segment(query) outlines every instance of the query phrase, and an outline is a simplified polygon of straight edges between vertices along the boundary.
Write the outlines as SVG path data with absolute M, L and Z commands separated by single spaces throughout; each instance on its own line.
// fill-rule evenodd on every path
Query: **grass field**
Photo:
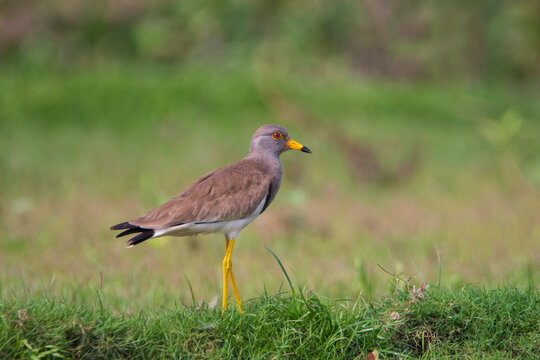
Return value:
M 467 359 L 535 359 L 538 351 L 540 316 L 538 310 L 538 291 L 531 289 L 524 291 L 513 289 L 484 290 L 468 287 L 456 292 L 437 289 L 421 291 L 400 284 L 391 297 L 373 304 L 362 301 L 328 303 L 313 294 L 300 292 L 293 298 L 284 294 L 268 296 L 248 301 L 244 315 L 233 310 L 221 315 L 220 309 L 212 309 L 208 305 L 185 307 L 175 303 L 168 310 L 136 312 L 111 312 L 104 304 L 105 299 L 98 294 L 84 305 L 75 305 L 68 301 L 29 297 L 0 303 L 0 357 L 5 358 L 124 358 L 128 359 L 177 358 L 221 359 L 226 358 L 267 359 L 287 358 L 302 359 L 365 359 L 370 352 L 377 351 L 380 358 Z
M 128 250 L 108 229 L 110 225 L 133 218 L 177 194 L 199 176 L 212 169 L 236 161 L 246 154 L 252 132 L 263 123 L 278 123 L 287 127 L 293 138 L 313 149 L 313 156 L 290 151 L 281 157 L 285 175 L 279 195 L 268 211 L 240 234 L 233 257 L 240 293 L 246 299 L 259 298 L 265 291 L 272 296 L 254 301 L 245 326 L 262 320 L 267 307 L 279 305 L 272 298 L 283 286 L 284 276 L 266 246 L 278 255 L 295 282 L 326 299 L 325 309 L 337 307 L 332 300 L 359 298 L 377 302 L 393 280 L 384 270 L 410 280 L 410 285 L 441 283 L 443 301 L 468 283 L 491 288 L 502 286 L 535 289 L 540 261 L 540 93 L 534 89 L 468 84 L 410 84 L 368 80 L 348 72 L 303 69 L 271 70 L 256 61 L 251 67 L 190 65 L 180 68 L 138 65 L 110 64 L 82 69 L 60 70 L 8 65 L 0 68 L 0 212 L 0 286 L 5 336 L 15 336 L 19 348 L 30 353 L 34 347 L 22 343 L 26 329 L 13 330 L 12 321 L 19 307 L 38 313 L 58 310 L 59 322 L 65 324 L 74 312 L 88 315 L 83 327 L 94 322 L 134 328 L 133 340 L 148 330 L 137 324 L 139 310 L 146 314 L 152 334 L 148 342 L 160 347 L 158 331 L 194 321 L 188 329 L 239 322 L 240 317 L 232 311 L 221 322 L 218 311 L 203 312 L 206 320 L 196 326 L 192 305 L 212 301 L 219 293 L 224 240 L 218 235 L 193 238 L 160 238 Z M 331 324 L 334 315 L 357 319 L 356 311 L 371 312 L 366 327 L 389 308 L 384 304 L 374 310 L 368 305 L 344 312 L 324 310 Z M 224 335 L 208 357 L 233 354 L 232 336 Z M 286 303 L 282 311 L 309 314 L 306 303 Z M 462 294 L 488 302 L 490 292 L 474 289 Z M 282 348 L 268 349 L 268 354 L 286 354 L 296 343 L 283 343 Z M 538 311 L 538 293 L 532 291 L 527 301 Z M 94 311 L 97 291 L 103 299 L 104 310 Z M 134 349 L 106 350 L 127 358 Z M 201 332 L 203 350 L 214 333 Z M 394 333 L 388 334 L 373 347 L 388 345 Z M 511 298 L 520 291 L 511 289 L 496 296 Z M 321 332 L 339 338 L 339 326 Z M 518 346 L 524 354 L 532 343 L 530 339 Z M 399 351 L 419 355 L 418 349 L 403 347 Z M 175 332 L 171 342 L 188 335 Z M 506 346 L 499 351 L 506 355 L 514 353 Z M 163 320 L 156 315 L 159 309 L 166 309 Z M 343 345 L 341 338 L 328 349 Z M 483 349 L 472 346 L 471 355 Z

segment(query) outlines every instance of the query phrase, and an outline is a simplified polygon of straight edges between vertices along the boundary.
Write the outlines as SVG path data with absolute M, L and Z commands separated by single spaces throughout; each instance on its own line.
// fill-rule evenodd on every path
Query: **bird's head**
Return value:
M 250 151 L 250 155 L 258 152 L 265 153 L 270 153 L 278 155 L 290 149 L 293 149 L 308 153 L 313 153 L 310 149 L 297 142 L 289 137 L 287 129 L 278 125 L 264 125 L 257 129 L 253 135 L 251 140 Z

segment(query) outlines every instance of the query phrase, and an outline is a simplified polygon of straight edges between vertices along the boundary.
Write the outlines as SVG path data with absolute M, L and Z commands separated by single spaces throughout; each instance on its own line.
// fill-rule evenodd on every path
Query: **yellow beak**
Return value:
M 312 151 L 308 148 L 299 143 L 292 139 L 289 139 L 286 143 L 286 144 L 290 149 L 299 150 L 303 152 L 310 153 L 312 153 Z

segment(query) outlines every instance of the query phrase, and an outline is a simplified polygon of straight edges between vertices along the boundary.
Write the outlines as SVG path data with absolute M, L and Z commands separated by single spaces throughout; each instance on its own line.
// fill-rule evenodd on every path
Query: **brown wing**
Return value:
M 150 229 L 164 228 L 183 223 L 229 220 L 245 218 L 254 213 L 257 207 L 268 195 L 271 178 L 266 168 L 261 164 L 252 160 L 241 160 L 241 161 L 208 173 L 192 184 L 182 193 L 144 215 L 128 223 Z

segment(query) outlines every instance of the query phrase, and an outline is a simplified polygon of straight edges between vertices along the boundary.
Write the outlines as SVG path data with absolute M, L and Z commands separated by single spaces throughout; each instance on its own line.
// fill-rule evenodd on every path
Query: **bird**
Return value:
M 127 248 L 132 247 L 150 239 L 165 236 L 186 236 L 211 233 L 222 233 L 225 237 L 225 253 L 222 263 L 223 289 L 222 312 L 227 308 L 229 278 L 239 312 L 243 312 L 241 300 L 233 273 L 231 257 L 235 241 L 240 231 L 266 210 L 275 197 L 281 185 L 282 171 L 280 155 L 286 151 L 292 149 L 312 154 L 310 149 L 289 137 L 287 128 L 277 125 L 263 125 L 256 130 L 252 136 L 248 154 L 241 160 L 203 175 L 177 196 L 137 218 L 111 226 L 110 230 L 124 230 L 115 237 L 137 234 L 127 241 Z

